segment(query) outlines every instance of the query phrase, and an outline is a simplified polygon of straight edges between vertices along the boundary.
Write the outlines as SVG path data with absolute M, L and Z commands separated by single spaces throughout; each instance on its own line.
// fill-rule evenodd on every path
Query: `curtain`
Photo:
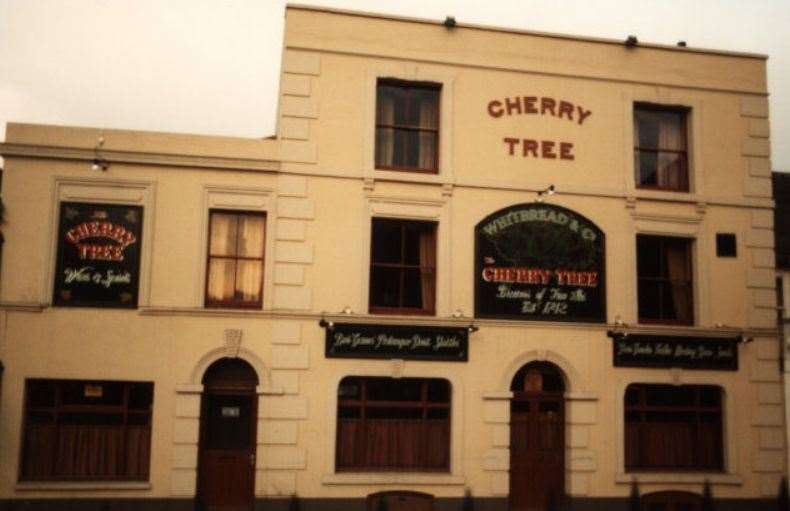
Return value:
M 683 322 L 691 322 L 691 298 L 690 279 L 688 263 L 688 256 L 685 243 L 683 244 L 666 243 L 665 247 L 668 277 L 670 281 L 671 291 L 674 307 L 674 319 Z
M 682 188 L 681 177 L 683 163 L 679 154 L 672 152 L 666 152 L 660 151 L 658 155 L 658 186 L 664 188 L 675 189 Z M 676 114 L 658 116 L 658 148 L 661 150 L 670 150 L 675 151 L 684 149 L 683 133 Z
M 420 245 L 421 287 L 421 296 L 423 309 L 430 310 L 434 310 L 435 302 L 435 283 L 436 278 L 435 274 L 436 262 L 436 246 L 434 230 L 420 232 L 419 245 Z
M 236 215 L 217 213 L 212 213 L 209 252 L 210 259 L 208 271 L 207 299 L 211 301 L 223 301 L 231 299 L 234 294 L 236 266 L 234 259 L 224 259 L 214 258 L 210 256 L 235 256 L 237 248 L 237 233 L 238 227 Z
M 248 257 L 263 258 L 264 252 L 265 226 L 265 219 L 261 216 L 240 216 L 239 221 L 239 229 L 238 250 L 239 256 Z M 263 266 L 261 261 L 238 260 L 235 292 L 244 302 L 254 302 L 260 299 Z
M 55 462 L 55 475 L 79 478 L 112 478 L 121 476 L 121 461 L 123 453 L 123 426 L 81 426 L 60 426 L 58 433 L 58 443 Z
M 436 166 L 436 159 L 437 139 L 435 131 L 419 131 L 419 156 L 418 167 L 422 169 L 434 169 Z M 437 125 L 437 106 L 435 101 L 426 95 L 421 98 L 419 113 L 419 128 L 425 128 L 435 129 Z
M 382 166 L 394 166 L 394 129 L 387 127 L 377 127 L 376 132 L 376 164 Z M 395 122 L 395 99 L 393 95 L 388 93 L 386 89 L 379 89 L 377 104 L 377 125 L 383 125 L 392 126 Z

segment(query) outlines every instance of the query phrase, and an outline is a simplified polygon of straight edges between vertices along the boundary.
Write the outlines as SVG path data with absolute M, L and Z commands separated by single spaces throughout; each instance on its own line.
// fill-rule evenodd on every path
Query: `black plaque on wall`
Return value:
M 613 364 L 617 367 L 642 367 L 665 368 L 676 367 L 689 369 L 722 370 L 736 371 L 738 367 L 738 346 L 739 338 L 711 338 L 650 335 L 609 333 L 613 340 Z
M 139 206 L 62 202 L 58 232 L 57 263 L 53 299 L 53 304 L 60 306 L 79 306 L 132 308 L 137 307 L 143 209 Z
M 326 327 L 325 354 L 326 358 L 367 358 L 431 360 L 464 362 L 468 360 L 468 328 L 385 325 L 355 324 L 340 324 L 334 323 Z
M 584 216 L 563 207 L 539 203 L 529 203 L 509 207 L 487 216 L 475 227 L 475 317 L 551 321 L 604 322 L 606 318 L 605 279 L 605 234 Z

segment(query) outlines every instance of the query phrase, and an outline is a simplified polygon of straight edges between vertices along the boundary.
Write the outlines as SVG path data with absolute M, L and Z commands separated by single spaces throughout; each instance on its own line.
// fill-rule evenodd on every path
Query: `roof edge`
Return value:
M 565 34 L 512 28 L 480 24 L 456 22 L 455 27 L 467 29 L 502 33 L 526 35 L 564 40 L 578 41 L 610 45 L 623 46 L 625 41 L 611 38 Z M 444 26 L 442 21 L 425 18 L 386 14 L 373 12 L 295 3 L 286 3 L 286 9 L 301 10 L 351 16 L 422 24 Z M 690 47 L 683 47 L 654 43 L 647 43 L 639 42 L 637 47 L 662 51 L 694 53 L 717 56 L 768 60 L 769 56 L 765 54 L 757 53 Z

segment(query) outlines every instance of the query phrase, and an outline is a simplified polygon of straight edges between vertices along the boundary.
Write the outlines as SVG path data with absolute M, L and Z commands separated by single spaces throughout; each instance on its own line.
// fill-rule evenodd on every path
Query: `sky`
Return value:
M 259 138 L 274 134 L 283 32 L 285 1 L 273 0 L 0 0 L 0 140 L 4 140 L 7 121 L 251 137 Z M 773 168 L 790 172 L 790 0 L 454 0 L 300 0 L 309 4 L 441 20 L 451 14 L 459 22 L 578 35 L 623 39 L 632 33 L 642 42 L 673 44 L 683 39 L 692 47 L 763 53 L 768 55 Z

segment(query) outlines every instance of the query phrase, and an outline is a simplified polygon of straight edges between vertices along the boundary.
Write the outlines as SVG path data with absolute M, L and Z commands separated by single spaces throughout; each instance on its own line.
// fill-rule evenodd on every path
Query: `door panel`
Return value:
M 559 505 L 564 495 L 564 403 L 561 395 L 555 395 L 540 393 L 520 393 L 511 404 L 511 450 L 510 505 L 512 511 L 546 511 L 552 502 Z
M 254 491 L 255 429 L 256 421 L 256 394 L 241 394 L 208 389 L 203 397 L 199 468 L 199 487 L 198 491 L 203 508 L 207 511 L 248 511 L 252 508 Z

